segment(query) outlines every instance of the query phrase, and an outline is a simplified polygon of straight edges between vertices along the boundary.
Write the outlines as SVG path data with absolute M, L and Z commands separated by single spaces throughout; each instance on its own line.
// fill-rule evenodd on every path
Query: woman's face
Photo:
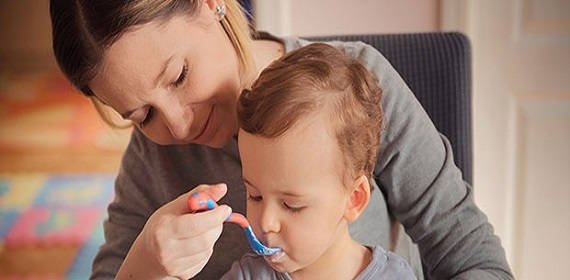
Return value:
M 238 57 L 216 16 L 214 10 L 207 5 L 203 5 L 198 17 L 190 19 L 184 16 L 178 16 L 161 23 L 155 22 L 137 27 L 121 36 L 105 53 L 102 70 L 91 82 L 89 86 L 97 97 L 104 103 L 116 110 L 123 118 L 130 120 L 152 141 L 162 145 L 195 143 L 216 147 L 223 147 L 231 137 L 237 133 L 237 123 L 235 107 L 241 89 Z

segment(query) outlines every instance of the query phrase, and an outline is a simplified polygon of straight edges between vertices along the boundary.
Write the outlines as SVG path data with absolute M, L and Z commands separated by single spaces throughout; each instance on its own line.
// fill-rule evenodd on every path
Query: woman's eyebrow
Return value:
M 171 55 L 168 59 L 164 61 L 162 69 L 156 77 L 153 84 L 156 87 L 158 87 L 159 82 L 160 82 L 164 75 L 166 71 L 168 66 L 174 57 L 174 55 Z

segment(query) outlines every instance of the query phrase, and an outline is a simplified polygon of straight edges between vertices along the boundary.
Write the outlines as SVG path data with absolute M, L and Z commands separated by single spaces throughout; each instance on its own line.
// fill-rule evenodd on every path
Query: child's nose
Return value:
M 277 209 L 272 209 L 275 207 L 267 206 L 262 210 L 260 217 L 260 222 L 261 230 L 265 233 L 272 233 L 279 232 L 281 223 L 279 218 Z

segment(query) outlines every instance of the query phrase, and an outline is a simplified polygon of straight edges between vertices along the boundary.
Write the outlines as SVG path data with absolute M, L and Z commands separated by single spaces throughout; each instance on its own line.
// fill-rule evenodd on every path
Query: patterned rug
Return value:
M 40 152 L 46 149 L 80 149 L 123 150 L 127 137 L 113 137 L 117 135 L 123 136 L 128 135 L 128 131 L 114 130 L 105 124 L 98 115 L 87 98 L 74 90 L 66 79 L 57 71 L 39 71 L 18 73 L 10 72 L 0 73 L 0 151 L 36 151 Z
M 92 260 L 103 241 L 102 222 L 105 217 L 106 206 L 112 200 L 114 175 L 110 174 L 64 175 L 39 174 L 0 174 L 0 279 L 89 279 Z
M 103 240 L 102 223 L 107 205 L 112 198 L 113 181 L 122 152 L 129 138 L 130 130 L 115 130 L 106 125 L 98 115 L 87 98 L 76 92 L 57 70 L 37 70 L 24 72 L 0 72 L 0 279 L 88 279 L 93 258 Z

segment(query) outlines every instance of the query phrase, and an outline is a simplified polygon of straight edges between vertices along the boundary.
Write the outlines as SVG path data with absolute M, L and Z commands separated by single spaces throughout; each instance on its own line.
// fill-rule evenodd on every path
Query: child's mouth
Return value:
M 264 256 L 265 260 L 270 263 L 273 263 L 279 261 L 284 255 L 285 257 L 285 253 L 283 250 L 272 255 L 266 256 Z

